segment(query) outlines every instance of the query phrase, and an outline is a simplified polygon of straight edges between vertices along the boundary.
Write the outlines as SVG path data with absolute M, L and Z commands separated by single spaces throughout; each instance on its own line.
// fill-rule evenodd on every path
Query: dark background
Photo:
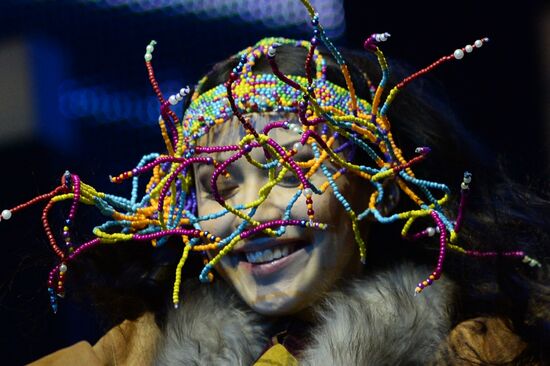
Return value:
M 0 9 L 0 211 L 52 189 L 67 168 L 98 189 L 128 195 L 130 187 L 111 187 L 108 177 L 135 165 L 143 154 L 162 150 L 162 140 L 156 124 L 157 104 L 147 80 L 143 60 L 144 48 L 152 38 L 158 41 L 153 60 L 157 77 L 165 94 L 173 94 L 183 86 L 193 84 L 216 62 L 268 35 L 278 35 L 310 38 L 310 31 L 305 10 L 294 11 L 276 1 L 253 1 L 261 10 L 240 11 L 235 1 L 219 0 L 216 11 L 197 11 L 200 1 L 106 0 L 102 1 L 1 1 Z M 388 2 L 343 1 L 343 13 L 333 14 L 341 1 L 334 1 L 337 6 L 319 9 L 322 18 L 338 25 L 332 31 L 337 45 L 359 49 L 365 37 L 374 32 L 391 32 L 392 38 L 382 46 L 386 56 L 407 64 L 414 70 L 424 67 L 436 59 L 481 37 L 490 36 L 491 43 L 460 61 L 444 65 L 431 76 L 443 86 L 439 101 L 449 105 L 464 125 L 476 134 L 483 143 L 506 161 L 516 179 L 528 182 L 531 176 L 546 180 L 550 150 L 547 146 L 550 129 L 548 122 L 548 53 L 550 10 L 539 1 L 492 5 L 477 1 L 445 2 Z M 0 347 L 4 364 L 22 364 L 83 339 L 94 343 L 105 330 L 85 305 L 61 300 L 58 315 L 51 314 L 45 285 L 48 271 L 55 262 L 40 226 L 40 210 L 35 208 L 18 215 L 8 222 L 0 221 L 0 242 L 3 250 L 0 283 Z M 277 26 L 283 19 L 301 15 L 304 24 Z

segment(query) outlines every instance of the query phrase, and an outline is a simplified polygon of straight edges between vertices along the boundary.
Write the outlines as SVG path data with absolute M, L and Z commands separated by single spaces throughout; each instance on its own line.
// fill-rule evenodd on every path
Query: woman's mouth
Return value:
M 311 244 L 309 242 L 301 240 L 286 240 L 278 244 L 277 239 L 267 245 L 258 245 L 258 250 L 251 250 L 251 247 L 247 248 L 245 247 L 243 252 L 237 253 L 241 265 L 252 272 L 252 274 L 264 276 L 277 272 L 302 254 L 306 254 L 305 248 Z
M 245 249 L 244 253 L 244 257 L 249 263 L 258 264 L 266 263 L 274 261 L 287 256 L 304 247 L 308 244 L 306 241 L 298 240 L 300 241 L 292 241 L 290 242 L 286 241 L 276 245 L 277 241 L 271 243 L 269 244 L 275 243 L 275 245 L 271 245 L 267 248 L 256 250 L 247 250 Z
M 248 262 L 251 263 L 256 264 L 270 262 L 278 259 L 287 256 L 294 251 L 292 246 L 284 245 L 285 246 L 262 250 L 250 252 L 246 252 L 245 256 Z

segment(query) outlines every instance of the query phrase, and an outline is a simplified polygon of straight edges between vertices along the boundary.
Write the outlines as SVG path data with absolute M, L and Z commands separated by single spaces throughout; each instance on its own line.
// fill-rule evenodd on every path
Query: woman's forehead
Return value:
M 248 133 L 238 118 L 234 116 L 231 119 L 212 127 L 200 142 L 202 144 L 213 146 L 234 145 L 239 143 Z M 269 123 L 277 121 L 287 121 L 289 124 L 294 123 L 298 123 L 298 117 L 295 113 L 281 112 L 268 112 L 264 113 L 250 113 L 243 116 L 253 127 L 258 133 L 262 133 L 262 131 Z M 301 135 L 284 128 L 274 128 L 269 131 L 269 137 L 276 141 L 280 145 L 286 146 L 291 145 L 295 142 L 299 141 Z

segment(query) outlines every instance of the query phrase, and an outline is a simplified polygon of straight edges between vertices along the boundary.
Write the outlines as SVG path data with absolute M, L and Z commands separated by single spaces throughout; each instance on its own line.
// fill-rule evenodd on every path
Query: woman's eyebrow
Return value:
M 291 139 L 291 140 L 282 144 L 279 144 L 286 150 L 290 150 L 293 146 L 295 144 L 300 142 L 300 136 L 298 136 L 294 139 Z M 301 148 L 305 147 L 306 146 L 301 146 Z M 307 147 L 307 144 L 306 145 Z
M 307 144 L 303 145 L 300 142 L 300 141 L 299 137 L 296 141 L 288 143 L 282 145 L 285 149 L 289 150 L 294 147 L 292 146 L 297 143 L 300 145 L 300 146 L 295 156 L 305 156 L 309 157 L 309 156 L 313 157 L 313 151 L 311 145 L 306 143 Z
M 214 171 L 214 167 L 212 165 L 204 164 L 196 164 L 194 167 L 196 175 L 203 174 L 207 172 L 211 173 Z
M 200 155 L 202 156 L 206 156 L 211 157 L 215 160 L 219 162 L 223 161 L 228 159 L 236 153 L 238 152 L 236 151 L 224 151 L 222 152 L 211 152 L 207 153 L 205 152 Z M 195 165 L 198 166 L 211 166 L 208 164 L 198 164 L 200 165 Z M 216 146 L 228 146 L 226 145 L 213 145 Z

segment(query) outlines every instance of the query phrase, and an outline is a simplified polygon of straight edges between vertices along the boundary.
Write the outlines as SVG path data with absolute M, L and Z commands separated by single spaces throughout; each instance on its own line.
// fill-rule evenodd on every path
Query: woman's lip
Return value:
M 267 238 L 263 238 L 259 239 L 256 239 L 248 242 L 244 245 L 238 248 L 234 248 L 231 253 L 238 254 L 242 254 L 252 252 L 261 251 L 263 250 L 281 246 L 302 246 L 308 242 L 302 239 L 289 239 Z
M 313 245 L 311 243 L 297 250 L 286 256 L 269 262 L 256 264 L 245 261 L 241 261 L 237 264 L 246 271 L 249 271 L 253 276 L 260 277 L 268 276 L 276 273 L 282 270 L 286 267 L 291 264 L 304 255 L 307 255 L 309 247 Z

